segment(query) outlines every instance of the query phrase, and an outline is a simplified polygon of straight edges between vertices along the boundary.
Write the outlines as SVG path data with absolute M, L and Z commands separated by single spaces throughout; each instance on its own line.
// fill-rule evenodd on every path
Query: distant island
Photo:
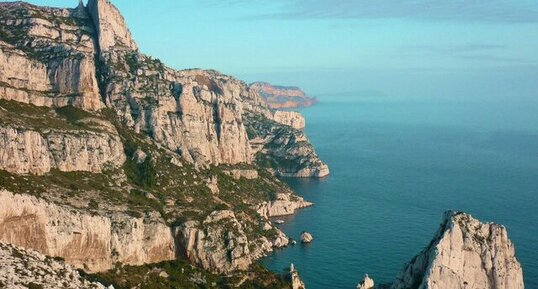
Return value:
M 265 82 L 255 82 L 250 84 L 250 88 L 258 92 L 263 99 L 267 102 L 269 108 L 274 109 L 309 107 L 317 103 L 319 101 L 316 98 L 309 96 L 303 91 L 299 87 L 283 86 L 272 85 L 272 84 Z

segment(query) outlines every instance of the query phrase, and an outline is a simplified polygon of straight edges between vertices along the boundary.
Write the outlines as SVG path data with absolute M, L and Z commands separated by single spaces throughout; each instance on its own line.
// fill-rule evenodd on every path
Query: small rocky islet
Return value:
M 274 225 L 270 218 L 292 214 L 313 204 L 298 196 L 277 177 L 325 177 L 330 169 L 318 156 L 304 133 L 305 119 L 297 112 L 274 110 L 275 105 L 259 94 L 268 84 L 251 85 L 213 70 L 175 70 L 140 52 L 120 12 L 107 0 L 91 0 L 73 9 L 41 7 L 22 2 L 0 2 L 0 205 L 0 288 L 306 288 L 293 264 L 284 274 L 271 273 L 255 262 L 275 249 L 287 246 L 293 241 Z M 480 222 L 463 212 L 447 212 L 431 243 L 407 264 L 392 284 L 380 284 L 377 288 L 524 288 L 522 268 L 515 258 L 514 248 L 503 225 Z M 270 91 L 311 101 L 296 89 L 273 87 Z M 357 288 L 374 287 L 375 271 L 365 277 Z M 305 233 L 301 240 L 312 241 L 312 235 Z

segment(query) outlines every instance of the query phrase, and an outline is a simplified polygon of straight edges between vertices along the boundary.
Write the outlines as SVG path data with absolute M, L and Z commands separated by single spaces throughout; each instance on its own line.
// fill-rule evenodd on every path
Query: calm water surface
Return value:
M 353 288 L 366 272 L 378 283 L 389 282 L 396 276 L 404 264 L 428 244 L 439 225 L 443 212 L 448 209 L 463 210 L 484 221 L 494 221 L 505 225 L 516 247 L 517 256 L 523 266 L 526 288 L 538 288 L 538 102 L 514 104 L 509 102 L 481 103 L 466 103 L 378 102 L 356 101 L 333 102 L 327 101 L 302 111 L 307 120 L 307 133 L 321 157 L 331 168 L 331 176 L 322 180 L 286 180 L 297 192 L 317 205 L 287 219 L 281 227 L 290 237 L 298 238 L 302 230 L 310 231 L 316 240 L 308 246 L 299 245 L 276 252 L 261 262 L 278 273 L 294 262 L 309 289 Z

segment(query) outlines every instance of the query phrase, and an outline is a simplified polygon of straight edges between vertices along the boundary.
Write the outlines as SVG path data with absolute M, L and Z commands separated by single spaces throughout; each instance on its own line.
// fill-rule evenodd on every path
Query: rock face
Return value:
M 271 169 L 276 175 L 284 177 L 300 177 L 304 178 L 313 177 L 320 178 L 329 175 L 329 168 L 318 156 L 302 130 L 294 129 L 287 125 L 282 125 L 274 121 L 258 115 L 250 115 L 244 118 L 249 132 L 252 132 L 251 137 L 251 142 L 252 150 L 256 152 L 256 158 L 258 163 Z
M 176 229 L 181 251 L 191 262 L 214 272 L 225 273 L 229 273 L 236 270 L 246 270 L 252 262 L 272 250 L 272 245 L 267 239 L 259 240 L 262 244 L 256 247 L 259 251 L 252 252 L 249 246 L 249 241 L 241 225 L 232 211 L 225 210 L 214 212 L 204 220 L 202 224 L 195 221 L 188 222 Z
M 281 193 L 276 195 L 276 199 L 274 201 L 261 203 L 256 209 L 259 214 L 267 218 L 281 216 L 290 215 L 294 214 L 297 209 L 305 208 L 313 205 L 312 203 L 305 201 L 302 197 L 292 196 L 288 194 Z
M 421 288 L 444 289 L 450 288 L 501 289 L 524 289 L 522 268 L 515 257 L 514 246 L 508 238 L 506 228 L 501 225 L 490 223 L 482 223 L 465 213 L 448 211 L 445 215 L 439 230 L 430 244 L 405 267 L 397 279 L 391 284 L 385 288 L 397 289 L 410 288 Z
M 66 172 L 77 171 L 102 172 L 107 165 L 117 168 L 121 166 L 125 160 L 123 146 L 119 136 L 110 134 L 86 131 L 70 131 L 72 132 L 50 130 L 44 133 L 23 128 L 17 128 L 9 126 L 4 127 L 0 126 L 0 169 L 19 174 L 32 174 L 41 175 L 47 173 L 52 169 L 56 169 Z
M 119 213 L 108 216 L 99 216 L 88 213 L 86 214 L 43 201 L 29 195 L 16 195 L 4 190 L 0 190 L 0 202 L 2 206 L 0 213 L 0 241 L 9 243 L 26 248 L 33 249 L 49 256 L 60 256 L 73 266 L 91 271 L 102 271 L 112 268 L 116 262 L 137 265 L 175 259 L 175 243 L 170 228 L 150 214 L 144 218 L 135 218 Z
M 273 115 L 273 119 L 275 122 L 290 126 L 295 129 L 304 129 L 305 127 L 305 119 L 300 113 L 292 111 L 275 111 Z
M 265 82 L 255 82 L 250 85 L 250 88 L 258 92 L 267 103 L 270 108 L 274 109 L 291 108 L 306 107 L 314 105 L 317 101 L 316 99 L 308 96 L 299 88 L 297 87 L 275 86 Z
M 375 285 L 374 282 L 374 280 L 369 277 L 367 273 L 364 277 L 363 281 L 361 282 L 357 285 L 357 289 L 373 289 Z
M 36 288 L 55 288 L 78 289 L 107 289 L 102 284 L 94 282 L 90 282 L 82 278 L 77 270 L 61 261 L 43 255 L 37 252 L 14 246 L 10 244 L 5 244 L 0 242 L 0 273 L 0 283 L 3 288 L 17 289 Z
M 137 46 L 126 24 L 124 19 L 115 6 L 111 4 L 109 0 L 88 0 L 88 10 L 95 27 L 97 28 L 97 33 L 99 46 L 102 51 L 107 51 L 113 48 L 124 48 L 132 50 L 137 50 Z
M 0 98 L 29 103 L 40 106 L 59 107 L 70 105 L 89 110 L 97 110 L 102 107 L 96 75 L 94 55 L 96 51 L 93 41 L 94 30 L 86 12 L 78 13 L 72 9 L 58 9 L 37 7 L 21 2 L 14 3 L 0 3 L 0 30 L 3 36 L 0 40 Z

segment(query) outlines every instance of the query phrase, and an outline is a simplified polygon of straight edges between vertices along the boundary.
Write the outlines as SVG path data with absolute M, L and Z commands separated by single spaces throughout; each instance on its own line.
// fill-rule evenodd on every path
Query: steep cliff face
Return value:
M 97 32 L 99 47 L 101 51 L 107 51 L 111 49 L 123 48 L 131 50 L 138 50 L 137 46 L 129 30 L 123 17 L 112 3 L 108 0 L 89 0 L 87 6 L 90 15 L 94 25 L 97 29 Z
M 71 105 L 88 110 L 98 110 L 102 107 L 96 76 L 94 56 L 96 52 L 94 44 L 94 29 L 85 10 L 43 8 L 20 2 L 13 3 L 0 3 L 0 99 L 9 99 L 41 106 L 60 107 Z
M 275 86 L 265 82 L 256 82 L 251 84 L 250 83 L 250 88 L 258 92 L 271 109 L 295 108 L 302 107 L 306 107 L 314 105 L 317 101 L 315 98 L 310 97 L 298 87 Z
M 514 247 L 507 234 L 506 228 L 501 225 L 490 223 L 482 223 L 468 215 L 464 213 L 457 213 L 448 211 L 445 215 L 439 230 L 430 244 L 406 266 L 398 277 L 391 285 L 384 287 L 393 289 L 418 288 L 447 289 L 445 288 L 506 289 L 510 288 L 519 289 L 524 289 L 522 268 L 515 257 Z
M 250 163 L 252 158 L 246 131 L 242 119 L 242 107 L 239 98 L 242 88 L 240 82 L 213 72 L 199 71 L 175 71 L 167 68 L 157 61 L 133 52 L 115 52 L 109 53 L 111 66 L 117 68 L 108 70 L 107 75 L 114 80 L 107 85 L 107 102 L 114 107 L 123 123 L 138 132 L 146 133 L 165 146 L 178 153 L 189 162 L 204 166 L 208 165 Z
M 291 111 L 275 111 L 273 115 L 273 119 L 275 122 L 289 126 L 295 129 L 304 129 L 305 127 L 305 119 L 300 113 Z
M 122 143 L 118 135 L 85 131 L 70 131 L 72 132 L 50 130 L 43 133 L 25 128 L 9 126 L 0 126 L 0 169 L 17 174 L 34 174 L 41 175 L 49 172 L 54 168 L 64 172 L 83 171 L 99 173 L 103 171 L 107 165 L 111 167 L 118 168 L 124 163 L 125 157 Z
M 143 218 L 136 218 L 120 213 L 108 215 L 94 215 L 47 202 L 27 195 L 14 194 L 5 190 L 0 190 L 0 201 L 2 208 L 0 212 L 0 240 L 9 243 L 26 248 L 29 248 L 50 256 L 59 256 L 65 259 L 69 264 L 92 271 L 102 271 L 112 268 L 116 262 L 137 265 L 147 263 L 152 263 L 175 258 L 175 243 L 170 228 L 152 214 L 147 215 Z

